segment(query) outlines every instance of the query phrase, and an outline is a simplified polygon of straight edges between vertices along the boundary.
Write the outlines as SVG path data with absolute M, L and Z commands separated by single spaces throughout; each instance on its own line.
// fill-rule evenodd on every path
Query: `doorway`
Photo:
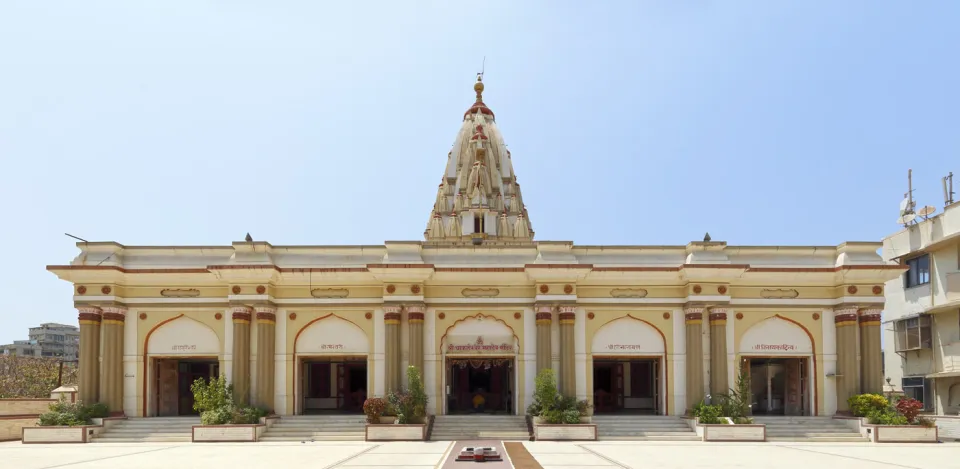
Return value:
M 751 410 L 754 415 L 810 415 L 807 381 L 808 373 L 807 366 L 808 358 L 745 358 L 744 365 L 749 371 L 751 390 Z
M 480 359 L 452 358 L 447 360 L 447 414 L 514 414 L 513 401 L 514 391 L 513 360 L 504 358 L 484 358 Z
M 156 403 L 155 416 L 179 416 L 198 415 L 197 411 L 193 409 L 194 401 L 191 385 L 198 379 L 208 379 L 219 377 L 219 363 L 216 359 L 201 358 L 179 359 L 159 359 L 155 360 L 155 375 Z
M 301 363 L 301 414 L 344 413 L 361 413 L 367 396 L 367 386 L 368 378 L 366 356 L 355 358 L 323 359 L 304 359 Z
M 636 359 L 617 359 L 595 358 L 593 364 L 593 400 L 595 413 L 616 413 L 661 414 L 660 394 L 661 382 L 660 358 Z

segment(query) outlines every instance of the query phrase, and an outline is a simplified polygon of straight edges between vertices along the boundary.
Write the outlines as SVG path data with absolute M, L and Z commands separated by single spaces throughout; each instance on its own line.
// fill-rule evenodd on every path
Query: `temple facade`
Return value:
M 668 246 L 592 246 L 563 241 L 537 241 L 508 152 L 479 80 L 475 85 L 476 101 L 467 109 L 432 202 L 423 241 L 390 241 L 374 246 L 279 246 L 252 240 L 217 246 L 127 246 L 114 242 L 78 242 L 79 254 L 71 263 L 46 268 L 72 285 L 80 324 L 80 400 L 105 402 L 113 412 L 137 417 L 193 414 L 190 382 L 222 374 L 234 385 L 237 399 L 286 415 L 331 412 L 360 413 L 365 397 L 380 396 L 405 384 L 408 365 L 422 369 L 432 414 L 481 413 L 523 414 L 530 403 L 538 370 L 555 369 L 562 394 L 591 401 L 593 412 L 683 415 L 695 404 L 730 389 L 740 372 L 750 376 L 755 414 L 829 415 L 846 410 L 847 396 L 882 389 L 880 313 L 884 305 L 884 285 L 906 269 L 879 257 L 880 242 L 849 242 L 836 246 L 735 246 L 708 240 Z

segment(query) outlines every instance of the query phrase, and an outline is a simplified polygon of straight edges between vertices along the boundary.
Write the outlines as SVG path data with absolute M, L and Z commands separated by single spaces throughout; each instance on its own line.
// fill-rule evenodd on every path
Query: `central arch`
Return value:
M 142 416 L 173 416 L 194 414 L 192 392 L 185 391 L 194 380 L 201 378 L 215 378 L 222 373 L 220 359 L 222 353 L 221 338 L 210 326 L 183 314 L 162 321 L 153 327 L 144 338 L 143 351 L 143 379 Z
M 373 351 L 368 334 L 358 325 L 335 314 L 331 313 L 306 323 L 297 333 L 294 340 L 294 414 L 319 412 L 362 413 L 362 404 L 371 391 L 373 365 L 369 362 Z
M 756 415 L 819 415 L 817 366 L 815 341 L 809 330 L 798 322 L 780 315 L 773 315 L 755 324 L 746 330 L 740 338 L 737 350 L 741 359 L 741 369 L 746 371 L 751 380 L 752 393 L 757 404 L 752 410 Z
M 627 315 L 612 320 L 601 326 L 593 336 L 590 346 L 591 354 L 592 388 L 587 391 L 592 396 L 595 413 L 638 413 L 667 414 L 669 407 L 667 388 L 668 367 L 666 363 L 667 347 L 666 338 L 661 330 L 649 322 L 631 315 Z
M 446 390 L 443 400 L 442 413 L 475 413 L 498 412 L 517 413 L 518 394 L 516 384 L 519 378 L 519 367 L 515 359 L 520 350 L 519 337 L 511 327 L 496 317 L 479 313 L 459 320 L 449 327 L 441 338 L 439 348 L 444 370 L 441 388 Z

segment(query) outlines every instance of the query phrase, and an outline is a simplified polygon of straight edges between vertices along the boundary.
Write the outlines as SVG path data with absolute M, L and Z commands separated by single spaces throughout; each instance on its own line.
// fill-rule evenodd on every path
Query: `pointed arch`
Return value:
M 293 345 L 295 354 L 314 354 L 355 355 L 362 354 L 366 355 L 372 353 L 370 340 L 366 332 L 356 323 L 338 315 L 331 313 L 308 322 L 298 330 Z
M 665 354 L 667 349 L 665 333 L 652 323 L 643 319 L 628 314 L 602 324 L 593 337 L 591 345 L 591 353 L 602 355 L 615 355 L 619 354 L 634 355 L 650 355 Z
M 515 348 L 514 353 L 519 353 L 519 337 L 514 329 L 503 320 L 495 316 L 478 313 L 471 316 L 467 316 L 457 320 L 445 330 L 438 345 L 438 353 L 443 354 L 445 351 L 445 344 L 449 343 L 449 337 L 456 334 L 451 334 L 451 332 L 456 332 L 456 328 L 467 328 L 463 331 L 463 335 L 481 336 L 493 332 L 498 332 L 489 326 L 484 326 L 476 327 L 475 323 L 483 322 L 488 319 L 493 321 L 487 324 L 493 324 L 497 326 L 502 326 L 502 335 L 511 337 Z

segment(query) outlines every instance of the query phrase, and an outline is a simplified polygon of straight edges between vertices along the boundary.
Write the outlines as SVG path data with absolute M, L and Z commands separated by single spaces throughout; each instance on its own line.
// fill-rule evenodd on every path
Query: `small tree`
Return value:
M 556 374 L 552 368 L 545 368 L 539 372 L 535 378 L 534 401 L 527 409 L 528 414 L 532 416 L 539 416 L 555 407 L 561 398 L 557 386 Z
M 733 419 L 735 423 L 749 423 L 749 418 L 752 401 L 751 381 L 748 370 L 741 368 L 736 381 L 735 387 L 730 389 L 728 393 L 717 396 L 719 404 L 722 409 L 724 416 Z
M 192 383 L 190 389 L 193 394 L 194 400 L 193 409 L 201 413 L 218 409 L 233 407 L 233 386 L 227 383 L 225 376 L 221 375 L 219 377 L 210 379 L 199 378 Z
M 905 398 L 899 400 L 896 404 L 896 410 L 901 415 L 911 424 L 915 424 L 919 415 L 923 408 L 923 404 L 918 400 L 911 398 Z
M 407 375 L 409 386 L 409 391 L 411 395 L 413 407 L 413 417 L 423 420 L 427 414 L 428 397 L 425 391 L 420 370 L 415 366 L 409 366 L 407 370 Z

